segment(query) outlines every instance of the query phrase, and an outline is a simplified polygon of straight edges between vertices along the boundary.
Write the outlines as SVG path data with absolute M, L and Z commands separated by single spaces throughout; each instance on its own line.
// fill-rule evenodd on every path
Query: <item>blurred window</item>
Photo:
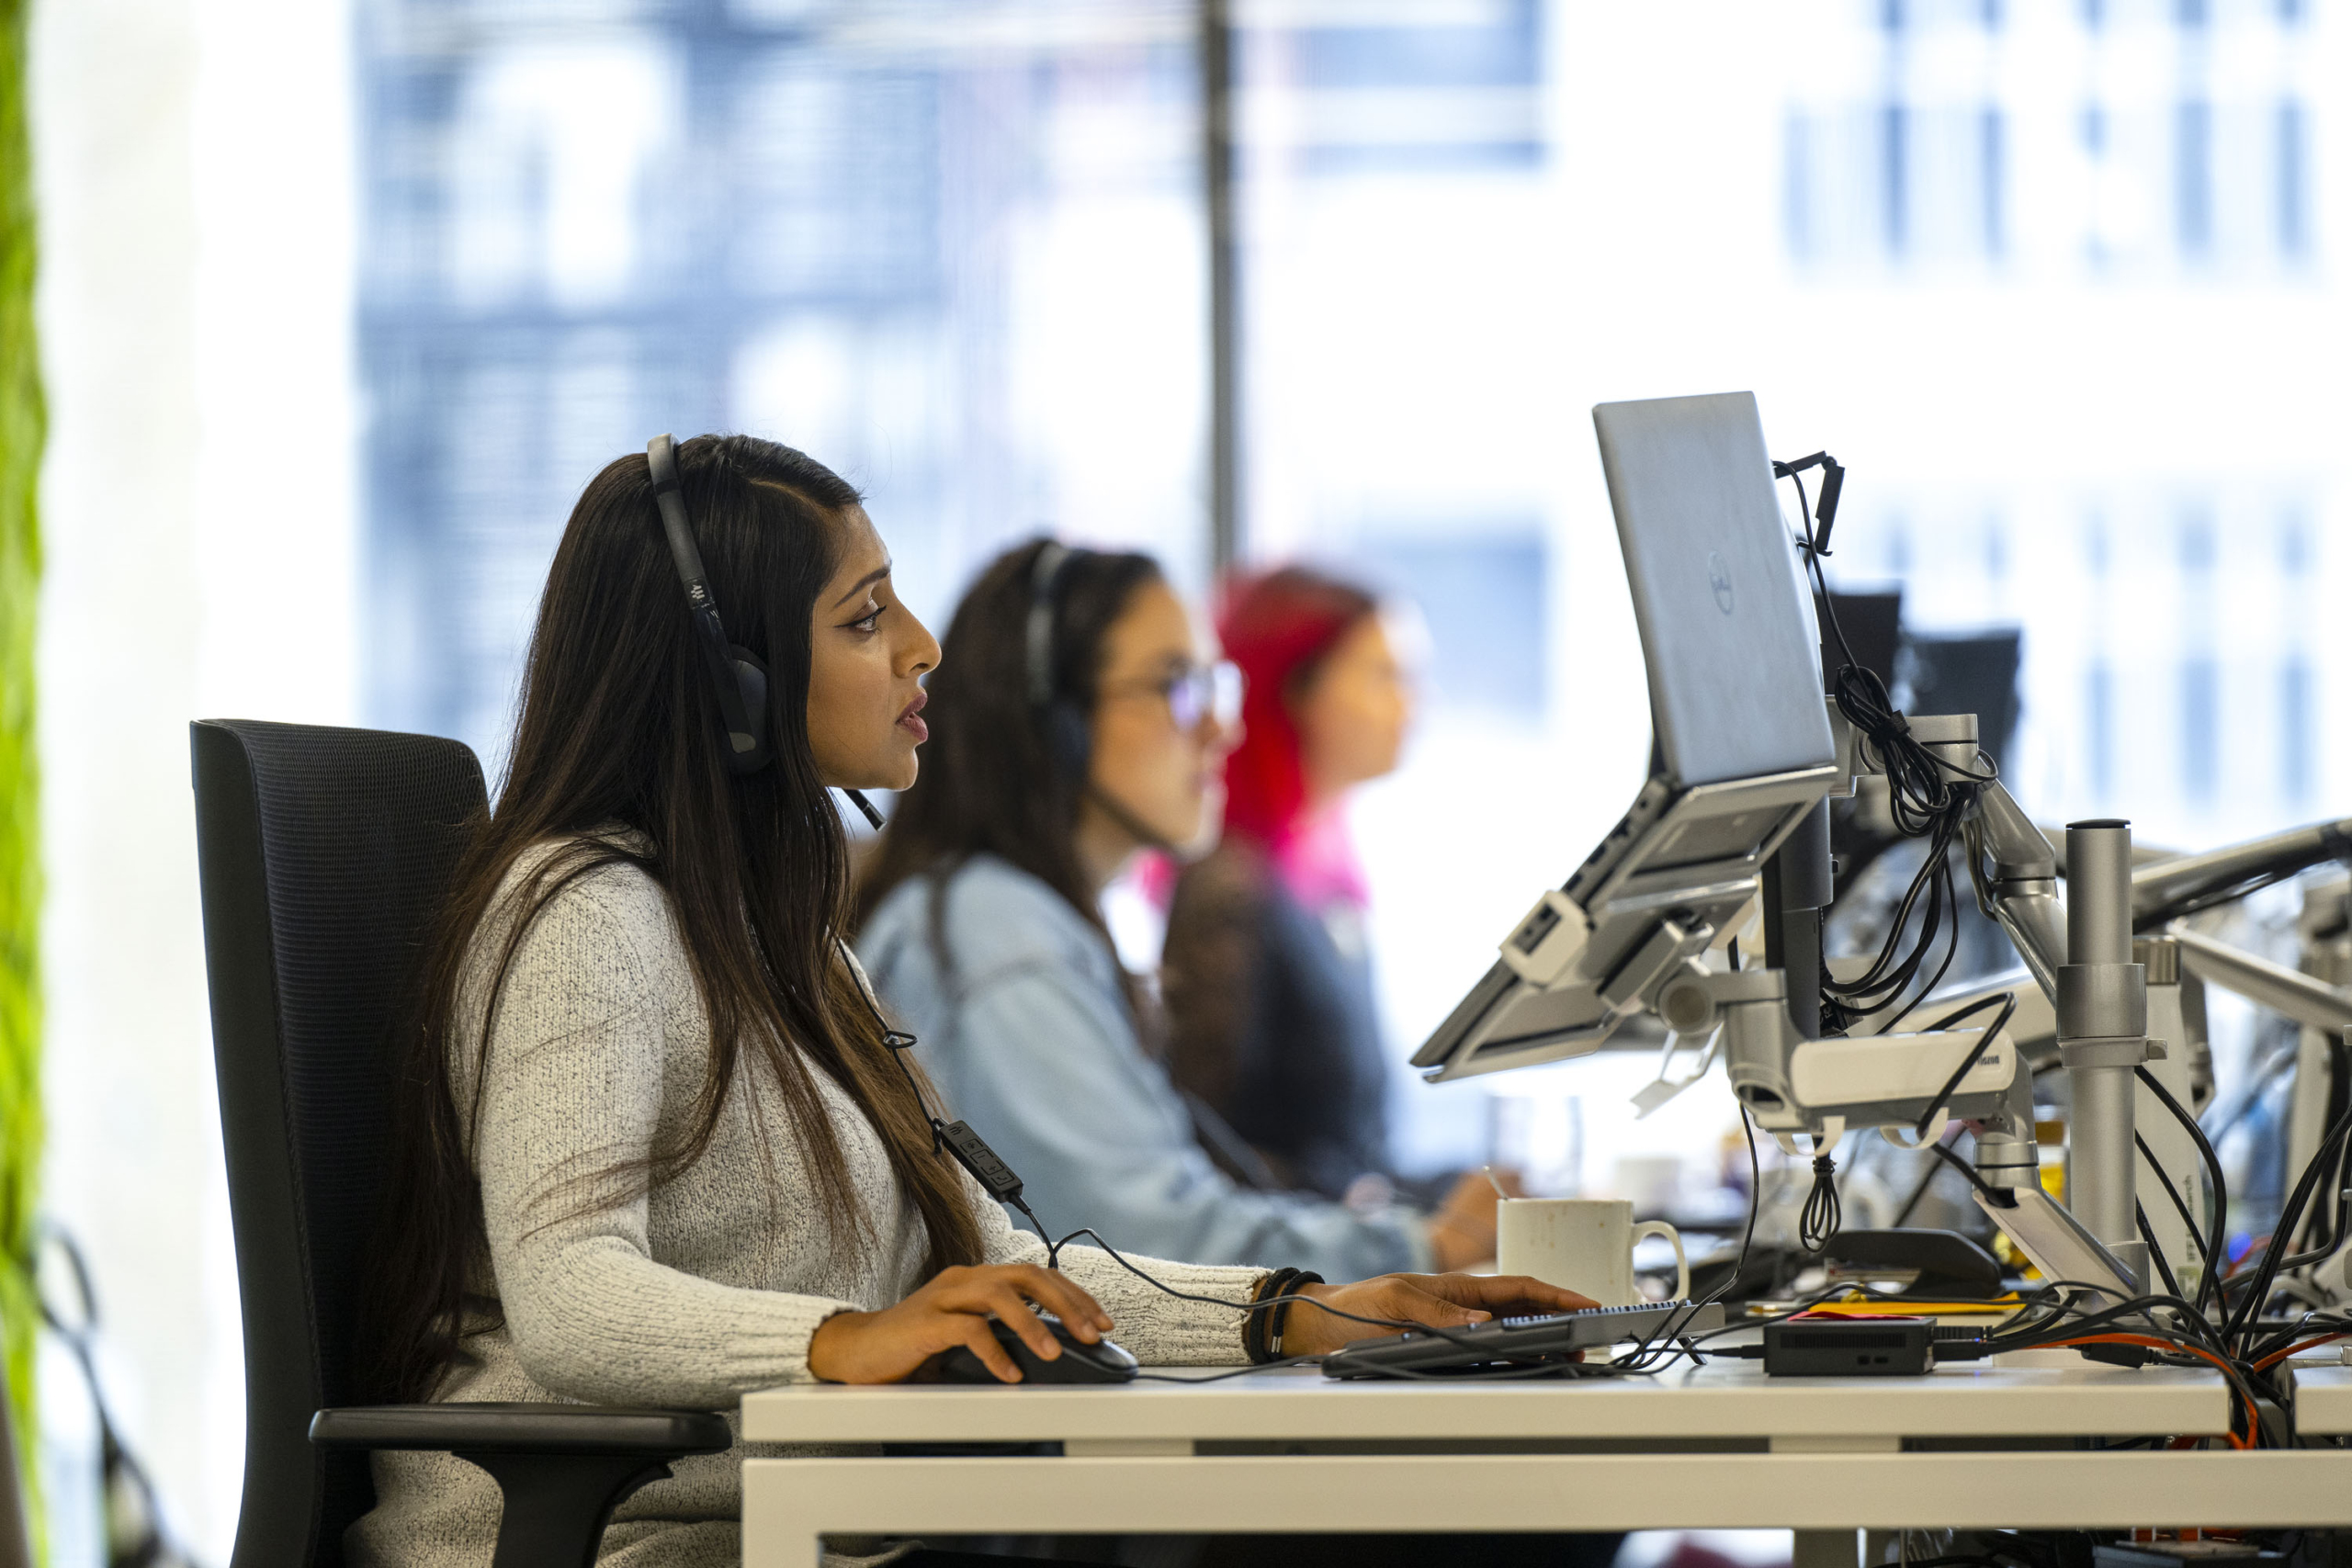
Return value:
M 937 617 L 978 565 L 1002 545 L 1042 527 L 1152 547 L 1195 586 L 1206 565 L 1196 518 L 1204 381 L 1193 16 L 1179 4 L 974 4 L 962 0 L 755 0 L 684 6 L 609 0 L 365 0 L 361 7 L 365 252 L 360 344 L 369 410 L 367 480 L 368 707 L 379 722 L 458 735 L 496 761 L 539 582 L 574 498 L 598 468 L 662 431 L 746 430 L 804 447 L 865 488 L 918 611 Z

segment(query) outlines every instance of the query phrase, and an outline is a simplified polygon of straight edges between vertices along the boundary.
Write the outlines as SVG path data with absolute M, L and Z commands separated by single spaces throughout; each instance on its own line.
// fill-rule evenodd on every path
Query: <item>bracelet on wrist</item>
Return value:
M 1250 1305 L 1243 1325 L 1243 1341 L 1245 1351 L 1252 1364 L 1265 1364 L 1278 1358 L 1272 1348 L 1275 1342 L 1272 1317 L 1282 1308 L 1271 1304 L 1288 1291 L 1300 1271 L 1293 1269 L 1280 1269 L 1263 1277 L 1253 1292 Z
M 1268 1333 L 1269 1360 L 1280 1360 L 1285 1358 L 1283 1339 L 1289 1314 L 1295 1301 L 1283 1301 L 1272 1309 L 1272 1315 Z M 1292 1270 L 1293 1277 L 1284 1286 L 1281 1294 L 1294 1296 L 1306 1284 L 1326 1282 L 1318 1273 L 1306 1270 Z

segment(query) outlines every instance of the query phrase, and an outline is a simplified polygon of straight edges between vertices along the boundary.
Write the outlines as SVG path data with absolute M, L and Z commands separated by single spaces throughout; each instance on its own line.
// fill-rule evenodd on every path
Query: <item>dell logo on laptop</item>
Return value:
M 1723 614 L 1729 615 L 1733 613 L 1735 601 L 1734 589 L 1727 565 L 1720 552 L 1711 552 L 1708 560 L 1709 578 L 1714 599 Z

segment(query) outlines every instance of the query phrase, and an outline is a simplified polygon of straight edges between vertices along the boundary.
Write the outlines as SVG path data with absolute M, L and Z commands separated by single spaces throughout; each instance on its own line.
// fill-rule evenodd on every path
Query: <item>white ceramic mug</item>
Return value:
M 1674 1299 L 1688 1298 L 1690 1276 L 1682 1241 L 1675 1227 L 1662 1221 L 1634 1223 L 1632 1202 L 1623 1200 L 1511 1199 L 1498 1203 L 1498 1268 L 1501 1274 L 1528 1276 L 1590 1297 L 1603 1307 L 1631 1305 L 1643 1300 L 1636 1287 L 1631 1255 L 1637 1241 L 1652 1235 L 1672 1243 L 1679 1269 Z

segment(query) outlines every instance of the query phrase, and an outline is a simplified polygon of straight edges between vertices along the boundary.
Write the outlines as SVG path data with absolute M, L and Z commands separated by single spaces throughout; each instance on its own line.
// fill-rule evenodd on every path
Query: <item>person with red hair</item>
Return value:
M 1244 737 L 1224 764 L 1227 797 L 1224 837 L 1215 852 L 1183 870 L 1171 899 L 1162 969 L 1171 1077 L 1225 1120 L 1283 1186 L 1360 1201 L 1385 1201 L 1395 1187 L 1385 1116 L 1389 1070 L 1379 1031 L 1365 931 L 1366 885 L 1346 829 L 1343 804 L 1352 787 L 1394 771 L 1411 718 L 1412 685 L 1378 600 L 1359 586 L 1295 565 L 1236 581 L 1224 594 L 1216 621 L 1227 657 L 1245 672 Z M 1493 1190 L 1475 1176 L 1454 1189 L 1441 1216 L 1491 1234 Z

